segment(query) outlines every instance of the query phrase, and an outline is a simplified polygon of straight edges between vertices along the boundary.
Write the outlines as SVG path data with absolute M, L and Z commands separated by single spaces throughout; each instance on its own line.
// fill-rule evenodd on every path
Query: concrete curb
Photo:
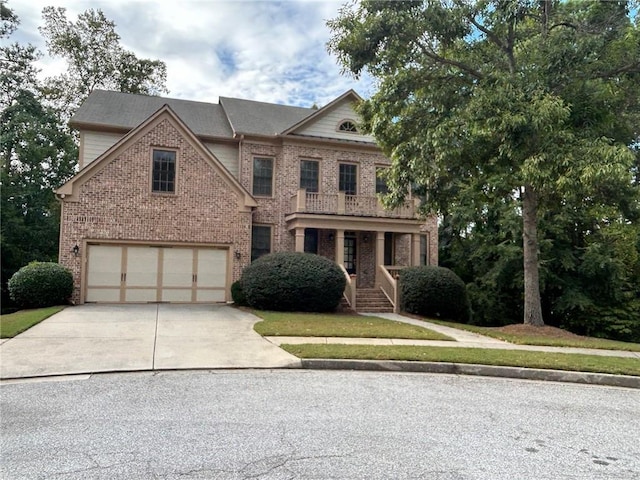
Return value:
M 545 381 L 565 382 L 631 388 L 640 389 L 640 377 L 595 373 L 513 367 L 471 364 L 428 362 L 360 360 L 322 359 L 302 359 L 302 369 L 390 371 L 401 372 L 440 373 L 464 375 L 486 376 Z

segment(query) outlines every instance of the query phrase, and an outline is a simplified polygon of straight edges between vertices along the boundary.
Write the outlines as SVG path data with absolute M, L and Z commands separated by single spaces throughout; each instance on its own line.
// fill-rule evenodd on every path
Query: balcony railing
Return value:
M 417 206 L 417 200 L 409 200 L 402 206 L 392 210 L 386 210 L 376 196 L 350 195 L 346 195 L 343 191 L 336 194 L 324 194 L 308 192 L 303 189 L 299 189 L 296 195 L 292 196 L 290 207 L 292 213 L 307 213 L 330 214 L 398 218 L 416 218 Z

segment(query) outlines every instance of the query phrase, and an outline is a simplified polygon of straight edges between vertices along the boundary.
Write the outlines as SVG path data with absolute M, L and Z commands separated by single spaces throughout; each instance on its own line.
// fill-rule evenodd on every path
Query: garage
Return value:
M 118 303 L 170 302 L 183 303 L 208 303 L 225 301 L 229 275 L 228 268 L 228 248 L 179 246 L 126 245 L 112 244 L 87 244 L 85 302 Z

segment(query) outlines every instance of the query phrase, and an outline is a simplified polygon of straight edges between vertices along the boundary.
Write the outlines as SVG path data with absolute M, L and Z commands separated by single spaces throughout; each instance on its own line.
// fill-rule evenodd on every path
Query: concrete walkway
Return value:
M 640 359 L 640 352 L 566 347 L 523 345 L 514 344 L 497 339 L 466 331 L 440 325 L 429 322 L 391 313 L 360 313 L 364 315 L 375 316 L 423 327 L 451 337 L 456 341 L 426 340 L 396 339 L 366 338 L 326 337 L 264 337 L 276 345 L 289 344 L 341 344 L 364 345 L 404 345 L 442 347 L 496 349 L 582 354 Z
M 118 371 L 208 368 L 267 368 L 300 367 L 300 360 L 264 339 L 253 330 L 253 325 L 261 319 L 251 314 L 231 307 L 216 305 L 188 305 L 147 304 L 143 305 L 85 305 L 67 308 L 12 339 L 0 344 L 0 375 L 2 379 Z

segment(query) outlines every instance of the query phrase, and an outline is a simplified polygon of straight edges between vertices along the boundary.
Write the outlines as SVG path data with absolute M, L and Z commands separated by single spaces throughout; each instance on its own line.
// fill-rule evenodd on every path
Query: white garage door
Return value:
M 85 302 L 137 303 L 144 302 L 222 302 L 226 300 L 228 249 L 172 247 L 158 247 L 134 245 L 89 245 L 88 249 Z

